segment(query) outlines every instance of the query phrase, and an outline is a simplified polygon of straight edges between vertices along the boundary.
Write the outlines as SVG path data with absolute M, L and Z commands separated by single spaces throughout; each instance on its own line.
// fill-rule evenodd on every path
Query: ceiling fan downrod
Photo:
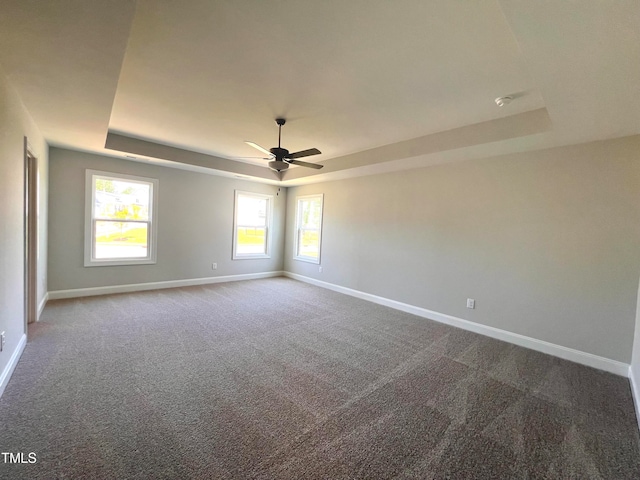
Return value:
M 282 126 L 286 123 L 286 119 L 282 118 L 277 118 L 276 121 L 279 127 L 279 131 L 278 146 L 279 150 L 281 147 L 281 130 Z

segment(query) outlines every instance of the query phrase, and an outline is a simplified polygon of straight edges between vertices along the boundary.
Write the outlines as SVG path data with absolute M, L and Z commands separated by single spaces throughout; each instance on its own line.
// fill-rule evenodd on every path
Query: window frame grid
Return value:
M 233 232 L 232 247 L 232 260 L 261 259 L 271 258 L 271 229 L 273 209 L 273 195 L 239 190 L 234 190 Z M 266 200 L 265 226 L 260 226 L 252 225 L 238 224 L 238 213 L 239 205 L 238 200 L 240 196 L 252 197 Z M 265 240 L 264 253 L 238 253 L 238 230 L 241 228 L 264 228 L 265 232 Z
M 84 267 L 157 264 L 157 205 L 159 181 L 156 179 L 125 174 L 86 169 L 85 174 L 85 230 L 84 253 Z M 95 187 L 97 179 L 123 181 L 149 185 L 149 211 L 147 220 L 102 218 L 95 216 L 95 200 L 96 192 Z M 99 259 L 95 257 L 95 246 L 96 225 L 98 221 L 121 223 L 140 223 L 147 224 L 147 257 L 120 257 Z
M 322 235 L 324 216 L 324 193 L 298 196 L 296 196 L 296 209 L 295 214 L 296 224 L 294 232 L 294 244 L 293 259 L 296 260 L 314 264 L 320 265 L 321 261 L 321 255 Z M 312 198 L 319 199 L 320 203 L 320 213 L 319 226 L 310 228 L 309 227 L 301 226 L 301 220 L 302 210 L 300 207 L 301 201 L 307 200 Z M 300 242 L 302 231 L 318 231 L 318 257 L 316 258 L 298 254 L 300 251 Z

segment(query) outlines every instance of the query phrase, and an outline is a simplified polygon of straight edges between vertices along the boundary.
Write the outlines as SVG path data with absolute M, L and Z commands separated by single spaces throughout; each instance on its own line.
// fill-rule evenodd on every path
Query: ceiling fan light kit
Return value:
M 288 164 L 283 161 L 273 160 L 268 163 L 269 167 L 271 169 L 279 172 L 288 168 Z
M 278 136 L 278 146 L 268 150 L 265 148 L 253 142 L 247 141 L 245 143 L 268 155 L 267 160 L 271 160 L 268 165 L 272 169 L 279 172 L 288 169 L 289 165 L 295 165 L 317 169 L 321 169 L 323 165 L 300 161 L 296 159 L 309 156 L 321 154 L 319 150 L 315 148 L 305 150 L 291 153 L 286 149 L 281 147 L 281 128 L 286 123 L 286 119 L 282 118 L 275 119 L 279 129 Z

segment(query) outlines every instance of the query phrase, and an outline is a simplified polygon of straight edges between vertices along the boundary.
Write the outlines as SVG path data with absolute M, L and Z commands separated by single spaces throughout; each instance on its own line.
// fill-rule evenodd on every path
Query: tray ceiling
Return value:
M 308 2 L 293 0 L 250 1 L 168 0 L 57 1 L 5 0 L 0 7 L 0 65 L 50 144 L 220 174 L 248 176 L 261 181 L 295 184 L 596 140 L 640 133 L 640 5 L 634 1 L 574 3 L 562 1 L 536 2 L 495 1 L 467 2 L 405 0 L 386 2 L 369 0 Z M 281 143 L 292 152 L 316 146 L 324 153 L 312 159 L 326 166 L 321 170 L 292 167 L 281 176 L 271 171 L 244 140 L 251 140 L 267 148 L 277 145 L 276 117 L 288 118 Z M 514 95 L 514 102 L 500 109 L 493 100 L 500 95 Z

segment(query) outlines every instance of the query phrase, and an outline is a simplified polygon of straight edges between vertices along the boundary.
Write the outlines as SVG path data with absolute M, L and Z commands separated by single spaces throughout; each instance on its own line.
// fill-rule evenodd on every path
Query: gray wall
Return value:
M 317 279 L 626 363 L 631 360 L 640 267 L 640 135 L 621 139 L 399 172 L 289 188 L 284 270 Z M 324 225 L 321 257 L 323 273 L 315 265 L 293 260 L 295 196 L 324 192 Z M 476 310 L 465 309 L 467 297 L 476 299 Z
M 49 291 L 232 275 L 283 270 L 283 239 L 286 199 L 286 189 L 282 188 L 278 195 L 278 187 L 274 186 L 135 162 L 52 147 L 50 151 L 49 242 Z M 83 267 L 85 190 L 85 169 L 92 169 L 155 178 L 159 180 L 158 229 L 158 250 L 157 265 Z M 232 260 L 232 245 L 234 189 L 274 195 L 273 233 L 271 259 Z M 218 270 L 211 270 L 212 261 L 218 264 Z
M 47 272 L 46 268 L 47 220 L 47 175 L 48 147 L 40 132 L 25 109 L 18 95 L 8 82 L 3 72 L 0 69 L 0 331 L 6 331 L 6 341 L 5 350 L 0 356 L 0 374 L 4 371 L 12 354 L 25 331 L 24 302 L 24 139 L 25 135 L 38 160 L 40 174 L 39 183 L 39 223 L 38 280 L 38 304 L 42 301 L 46 292 Z

